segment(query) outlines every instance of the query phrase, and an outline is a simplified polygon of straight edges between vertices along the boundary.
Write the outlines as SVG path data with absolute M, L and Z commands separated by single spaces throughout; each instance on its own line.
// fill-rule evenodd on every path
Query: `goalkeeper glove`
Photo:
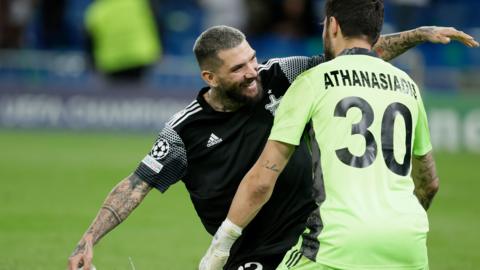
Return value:
M 229 256 L 230 250 L 236 240 L 241 234 L 242 228 L 233 223 L 227 218 L 218 229 L 213 238 L 210 246 L 206 253 L 202 259 L 199 266 L 199 270 L 222 270 L 227 261 Z

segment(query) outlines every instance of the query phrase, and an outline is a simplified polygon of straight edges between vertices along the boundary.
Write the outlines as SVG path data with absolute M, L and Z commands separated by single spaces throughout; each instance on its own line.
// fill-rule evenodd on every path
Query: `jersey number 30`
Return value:
M 383 115 L 381 130 L 381 137 L 382 151 L 385 163 L 389 170 L 396 174 L 405 176 L 409 173 L 410 167 L 411 151 L 412 129 L 412 118 L 411 113 L 407 107 L 400 103 L 392 103 L 386 109 Z M 341 100 L 335 107 L 334 116 L 339 117 L 346 117 L 348 111 L 352 108 L 357 108 L 361 110 L 362 116 L 360 122 L 352 125 L 351 134 L 354 135 L 358 134 L 364 137 L 366 144 L 365 153 L 361 156 L 356 156 L 351 153 L 348 148 L 344 148 L 336 150 L 337 157 L 346 165 L 358 168 L 364 168 L 369 166 L 374 162 L 377 155 L 377 143 L 373 135 L 369 130 L 369 128 L 373 122 L 374 118 L 373 110 L 370 104 L 365 100 L 359 97 L 348 97 Z M 406 153 L 401 164 L 396 161 L 394 155 L 394 124 L 397 115 L 401 115 L 404 119 L 406 132 L 405 141 Z

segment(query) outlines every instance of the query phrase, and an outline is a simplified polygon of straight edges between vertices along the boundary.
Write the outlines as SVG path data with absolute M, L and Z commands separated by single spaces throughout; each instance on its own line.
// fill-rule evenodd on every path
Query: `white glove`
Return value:
M 231 247 L 232 247 L 235 241 L 241 234 L 242 228 L 233 223 L 227 218 L 218 229 L 213 238 L 210 246 L 206 253 L 202 259 L 199 266 L 199 270 L 222 270 L 228 259 Z

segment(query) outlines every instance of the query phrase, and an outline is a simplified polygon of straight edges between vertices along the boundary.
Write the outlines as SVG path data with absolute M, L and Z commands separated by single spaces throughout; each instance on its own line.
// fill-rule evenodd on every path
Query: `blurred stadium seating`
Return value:
M 135 127 L 157 129 L 167 117 L 193 97 L 202 84 L 191 49 L 196 37 L 208 26 L 209 19 L 202 0 L 151 0 L 162 42 L 163 50 L 162 58 L 146 75 L 142 84 L 121 87 L 123 91 L 118 91 L 119 86 L 110 84 L 92 69 L 86 48 L 86 38 L 83 19 L 86 9 L 92 0 L 69 0 L 57 1 L 56 7 L 60 6 L 59 12 L 51 9 L 52 2 L 23 0 L 18 2 L 31 3 L 31 15 L 26 24 L 18 47 L 0 47 L 0 126 L 15 127 L 31 127 L 40 126 L 63 127 L 62 123 L 72 120 L 71 116 L 56 116 L 65 120 L 51 123 L 42 118 L 35 119 L 16 117 L 11 114 L 21 112 L 23 107 L 32 105 L 24 99 L 20 100 L 18 94 L 26 93 L 31 102 L 38 103 L 34 95 L 45 94 L 63 96 L 62 101 L 70 100 L 69 96 L 102 93 L 116 91 L 118 101 L 127 97 L 131 100 L 136 98 L 137 106 L 143 107 L 141 100 L 152 99 L 162 105 L 162 99 L 171 98 L 177 100 L 177 106 L 168 106 L 168 111 L 164 110 L 156 125 L 151 123 L 122 125 L 117 128 Z M 458 97 L 475 95 L 478 101 L 480 85 L 480 49 L 471 49 L 457 43 L 446 46 L 426 43 L 410 51 L 393 62 L 411 74 L 424 89 L 428 106 L 431 97 L 447 96 L 447 100 Z M 294 36 L 275 30 L 274 24 L 281 19 L 281 0 L 260 1 L 245 0 L 247 16 L 243 27 L 260 60 L 289 55 L 310 55 L 321 53 L 322 44 L 320 24 L 324 0 L 306 0 L 312 9 L 303 12 L 313 12 L 308 16 L 311 31 Z M 445 0 L 430 0 L 426 6 L 415 8 L 409 15 L 397 5 L 401 0 L 386 0 L 385 34 L 422 25 L 437 25 L 454 26 L 480 39 L 480 19 L 476 13 L 480 8 L 480 2 L 472 0 L 449 1 Z M 260 3 L 270 3 L 269 9 L 262 26 L 250 26 L 253 16 L 258 19 L 258 14 L 251 10 Z M 115 124 L 96 125 L 95 128 L 113 128 Z M 462 112 L 459 117 L 461 124 L 468 113 Z M 402 20 L 402 27 L 396 20 L 403 17 L 409 20 Z M 468 111 L 477 111 L 478 106 L 473 105 Z M 480 138 L 474 148 L 480 150 Z M 119 104 L 109 104 L 110 110 Z M 128 87 L 136 89 L 130 94 Z M 45 16 L 51 16 L 45 23 Z M 69 112 L 73 108 L 63 108 Z M 43 114 L 30 113 L 35 116 Z

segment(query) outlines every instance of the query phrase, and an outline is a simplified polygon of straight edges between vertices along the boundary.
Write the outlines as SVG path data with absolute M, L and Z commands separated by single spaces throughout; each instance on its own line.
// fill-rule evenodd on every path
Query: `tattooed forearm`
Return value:
M 91 235 L 93 244 L 97 243 L 99 239 L 114 228 L 128 217 L 128 216 L 142 201 L 152 188 L 152 187 L 140 179 L 135 175 L 131 175 L 122 181 L 111 191 L 93 222 L 85 235 Z
M 82 239 L 80 243 L 77 246 L 73 252 L 71 256 L 74 256 L 80 253 L 84 253 L 84 252 L 86 249 L 86 244 L 85 240 Z
M 268 161 L 265 161 L 262 165 L 262 167 L 275 172 L 278 173 L 281 171 L 278 169 L 276 164 L 271 164 L 271 162 L 267 160 Z
M 139 191 L 142 192 L 146 192 L 150 191 L 150 189 L 146 190 L 144 189 L 150 187 L 149 185 L 144 182 L 146 181 L 144 181 L 134 174 L 131 174 L 127 179 L 129 180 L 130 188 L 130 189 L 135 190 L 133 189 L 139 188 Z
M 381 58 L 387 61 L 392 59 L 400 55 L 410 49 L 420 44 L 426 40 L 424 37 L 431 34 L 434 30 L 433 27 L 423 27 L 412 30 L 388 35 L 381 36 L 377 43 L 373 48 Z
M 431 152 L 423 156 L 419 157 L 415 155 L 412 161 L 412 177 L 415 183 L 415 190 L 414 192 L 422 206 L 427 210 L 432 202 L 433 198 L 437 192 L 439 187 L 439 179 L 437 175 L 435 163 L 432 153 Z
M 119 223 L 121 223 L 123 221 L 120 217 L 119 215 L 114 208 L 108 205 L 104 205 L 100 208 L 107 210 L 111 212 L 111 213 L 115 218 L 118 222 Z

